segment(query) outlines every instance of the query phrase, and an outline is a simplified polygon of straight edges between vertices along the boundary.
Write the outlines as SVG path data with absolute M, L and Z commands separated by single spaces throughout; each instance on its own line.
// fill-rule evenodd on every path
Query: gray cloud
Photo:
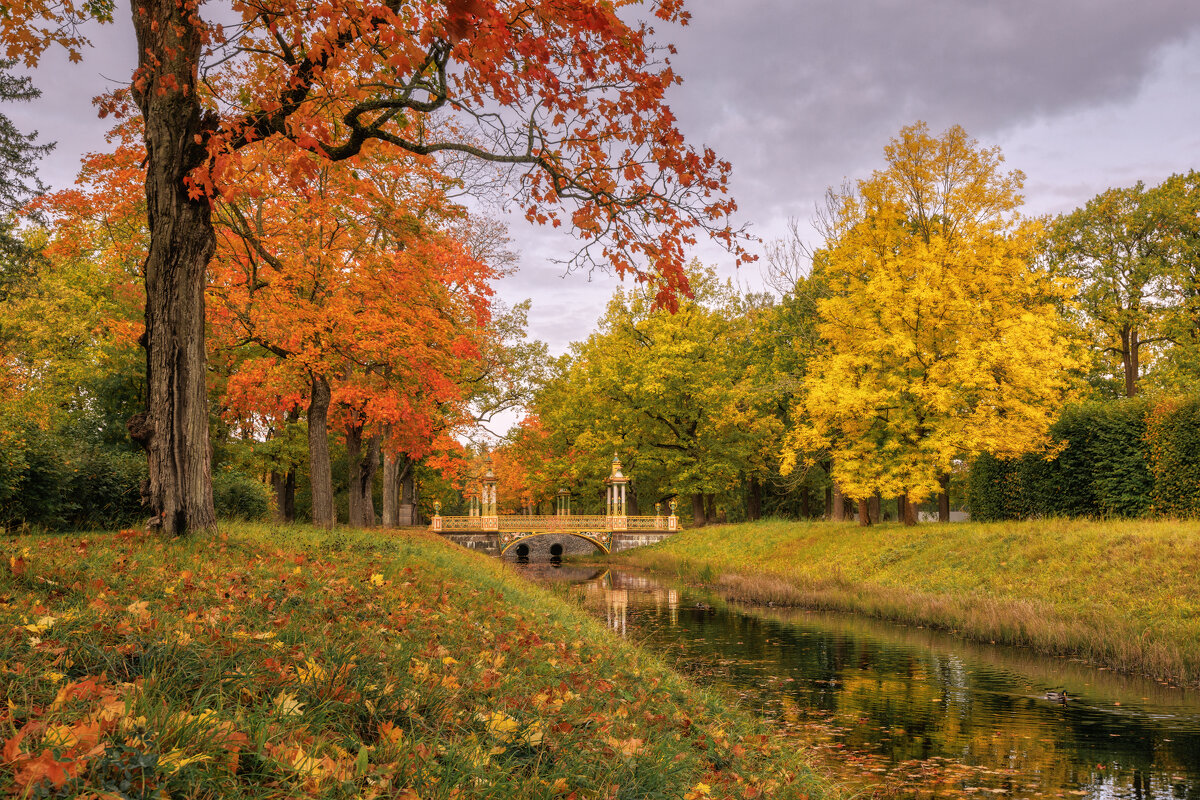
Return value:
M 1011 165 L 1027 171 L 1030 203 L 1045 211 L 1074 207 L 1101 189 L 1197 166 L 1199 114 L 1200 103 L 1200 3 L 1191 0 L 847 0 L 691 0 L 692 24 L 683 28 L 661 27 L 657 39 L 674 42 L 680 50 L 671 62 L 686 81 L 669 98 L 689 141 L 709 145 L 734 164 L 733 188 L 744 216 L 765 239 L 780 234 L 787 216 L 808 217 L 825 187 L 868 172 L 881 163 L 883 145 L 904 125 L 923 118 L 937 131 L 957 122 L 986 144 L 1002 143 Z M 116 25 L 95 30 L 94 47 L 81 66 L 54 57 L 34 74 L 46 97 L 35 106 L 4 109 L 19 124 L 61 144 L 44 168 L 45 179 L 61 187 L 73 181 L 80 152 L 101 148 L 104 128 L 89 105 L 91 97 L 128 78 L 136 54 L 126 8 L 118 9 Z M 575 243 L 567 233 L 534 228 L 516 218 L 512 233 L 524 255 L 522 272 L 498 287 L 507 301 L 533 297 L 532 332 L 561 353 L 568 341 L 586 337 L 615 284 L 610 276 L 569 275 L 549 259 L 569 257 Z M 721 262 L 718 249 L 704 246 L 697 251 L 705 261 Z M 753 284 L 753 266 L 738 277 Z

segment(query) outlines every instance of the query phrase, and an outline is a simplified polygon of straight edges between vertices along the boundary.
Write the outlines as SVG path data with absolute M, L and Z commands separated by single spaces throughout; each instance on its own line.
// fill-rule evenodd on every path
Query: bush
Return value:
M 235 471 L 220 471 L 213 475 L 213 497 L 217 518 L 251 521 L 265 520 L 270 512 L 270 493 L 268 487 L 258 480 Z
M 1150 470 L 1150 454 L 1146 439 L 1147 406 L 1142 400 L 1134 399 L 1107 403 L 1087 403 L 1068 408 L 1050 430 L 1053 443 L 1052 458 L 1043 453 L 1029 454 L 1014 460 L 1001 460 L 985 453 L 973 463 L 969 485 L 969 502 L 973 518 L 981 521 L 1017 519 L 1045 516 L 1102 516 L 1135 517 L 1147 514 L 1155 479 Z
M 1151 496 L 1155 513 L 1179 516 L 1200 516 L 1200 396 L 1187 399 L 1167 401 L 1159 404 L 1150 416 L 1146 428 L 1146 439 L 1149 448 L 1150 466 L 1154 481 Z
M 137 526 L 150 514 L 141 502 L 141 485 L 149 477 L 145 455 L 135 452 L 94 449 L 82 454 L 74 464 L 65 485 L 64 505 L 68 527 L 79 529 L 107 529 Z

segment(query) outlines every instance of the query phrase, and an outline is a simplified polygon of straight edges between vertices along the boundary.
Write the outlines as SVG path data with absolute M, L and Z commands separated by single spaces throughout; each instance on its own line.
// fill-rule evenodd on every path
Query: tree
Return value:
M 1089 200 L 1084 207 L 1055 219 L 1047 238 L 1047 254 L 1055 272 L 1076 282 L 1078 288 L 1076 298 L 1086 327 L 1092 330 L 1101 358 L 1115 354 L 1124 396 L 1134 397 L 1147 364 L 1147 353 L 1163 346 L 1172 339 L 1165 329 L 1165 317 L 1171 301 L 1166 257 L 1169 228 L 1167 222 L 1175 213 L 1161 201 L 1161 190 L 1147 190 L 1141 181 L 1132 187 L 1110 189 Z
M 323 164 L 303 148 L 273 147 L 268 158 L 244 149 L 241 184 L 248 189 L 241 201 L 222 203 L 218 217 L 221 235 L 211 296 L 214 338 L 254 362 L 250 380 L 231 379 L 231 404 L 239 411 L 266 415 L 276 428 L 306 398 L 314 524 L 334 524 L 328 433 L 331 421 L 344 432 L 350 463 L 350 524 L 363 527 L 375 524 L 371 490 L 381 451 L 419 457 L 463 418 L 465 370 L 479 361 L 480 343 L 490 316 L 490 268 L 465 251 L 450 223 L 462 213 L 446 201 L 445 180 L 426 163 L 411 164 L 413 157 L 373 146 L 342 164 Z M 305 187 L 289 189 L 286 174 L 316 166 Z
M 0 114 L 0 302 L 4 301 L 14 287 L 36 266 L 37 252 L 30 249 L 16 232 L 17 218 L 26 202 L 45 191 L 45 187 L 36 176 L 36 161 L 54 148 L 52 144 L 37 144 L 37 133 L 23 134 L 5 114 Z M 8 73 L 15 61 L 0 59 L 0 103 L 35 99 L 40 93 L 27 78 L 18 77 Z
M 828 285 L 828 295 L 817 302 L 824 350 L 810 363 L 801 398 L 806 418 L 790 432 L 784 453 L 790 465 L 824 451 L 833 456 L 833 476 L 849 497 L 863 502 L 877 493 L 908 496 L 909 506 L 944 490 L 946 477 L 958 462 L 983 451 L 1015 455 L 1040 446 L 1070 383 L 1067 370 L 1074 365 L 1064 321 L 1055 309 L 1068 290 L 1032 264 L 1039 227 L 1017 215 L 1023 176 L 1017 171 L 1002 174 L 1000 150 L 982 148 L 957 125 L 935 139 L 922 122 L 906 128 L 884 149 L 888 167 L 834 195 L 824 248 L 817 254 L 813 271 Z M 914 509 L 905 516 L 915 523 Z
M 572 346 L 571 357 L 559 366 L 559 373 L 535 398 L 531 428 L 522 438 L 534 448 L 532 457 L 525 460 L 533 471 L 550 473 L 542 484 L 547 490 L 561 487 L 559 476 L 595 487 L 607 475 L 614 449 L 635 479 L 635 503 L 648 505 L 678 493 L 691 495 L 693 520 L 699 525 L 716 518 L 715 500 L 723 493 L 737 493 L 739 504 L 769 472 L 781 426 L 773 412 L 772 377 L 755 344 L 764 298 L 738 296 L 729 284 L 719 282 L 713 272 L 694 263 L 689 278 L 695 298 L 681 304 L 675 314 L 656 308 L 648 292 L 617 290 L 595 334 Z M 569 461 L 547 469 L 537 464 L 547 448 Z M 539 427 L 549 434 L 549 443 L 536 434 Z
M 205 384 L 204 293 L 206 269 L 216 247 L 212 218 L 212 198 L 237 192 L 224 173 L 232 153 L 263 139 L 285 138 L 331 162 L 351 158 L 372 140 L 424 157 L 465 156 L 505 166 L 530 220 L 557 225 L 568 219 L 583 243 L 580 258 L 595 258 L 655 283 L 659 302 L 670 303 L 676 289 L 686 291 L 683 251 L 704 231 L 744 255 L 726 218 L 736 207 L 724 194 L 730 167 L 711 152 L 688 148 L 664 102 L 664 92 L 679 80 L 652 40 L 653 28 L 626 24 L 608 0 L 517 2 L 498 0 L 394 0 L 283 7 L 257 0 L 235 0 L 232 10 L 240 24 L 228 28 L 204 21 L 201 1 L 134 0 L 131 7 L 139 54 L 129 93 L 143 121 L 147 150 L 146 192 L 150 242 L 145 264 L 148 407 L 135 429 L 149 451 L 151 507 L 165 530 L 180 533 L 213 525 Z M 111 19 L 112 3 L 105 0 L 16 0 L 0 18 L 0 44 L 32 65 L 52 42 L 66 46 L 75 58 L 85 41 L 77 27 L 88 18 Z M 655 2 L 652 13 L 665 22 L 687 22 L 680 1 Z M 125 107 L 118 96 L 106 109 L 120 113 Z M 220 79 L 208 72 L 224 64 Z

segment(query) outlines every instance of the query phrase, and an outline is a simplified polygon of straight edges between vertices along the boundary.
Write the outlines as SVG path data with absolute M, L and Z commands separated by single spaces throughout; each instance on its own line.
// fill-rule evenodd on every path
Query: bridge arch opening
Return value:
M 600 544 L 585 535 L 563 532 L 530 535 L 502 549 L 502 557 L 507 560 L 521 563 L 550 562 L 558 563 L 568 556 L 587 556 L 607 552 Z

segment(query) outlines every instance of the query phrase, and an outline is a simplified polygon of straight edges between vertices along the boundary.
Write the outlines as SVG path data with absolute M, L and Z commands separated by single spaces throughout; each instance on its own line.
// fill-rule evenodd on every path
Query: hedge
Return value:
M 1200 514 L 1200 398 L 1165 400 L 1152 406 L 1141 398 L 1088 403 L 1068 407 L 1051 429 L 1052 447 L 1047 452 L 1005 461 L 985 453 L 972 464 L 968 495 L 972 517 L 980 521 L 1052 516 L 1136 517 L 1150 514 L 1192 516 Z

